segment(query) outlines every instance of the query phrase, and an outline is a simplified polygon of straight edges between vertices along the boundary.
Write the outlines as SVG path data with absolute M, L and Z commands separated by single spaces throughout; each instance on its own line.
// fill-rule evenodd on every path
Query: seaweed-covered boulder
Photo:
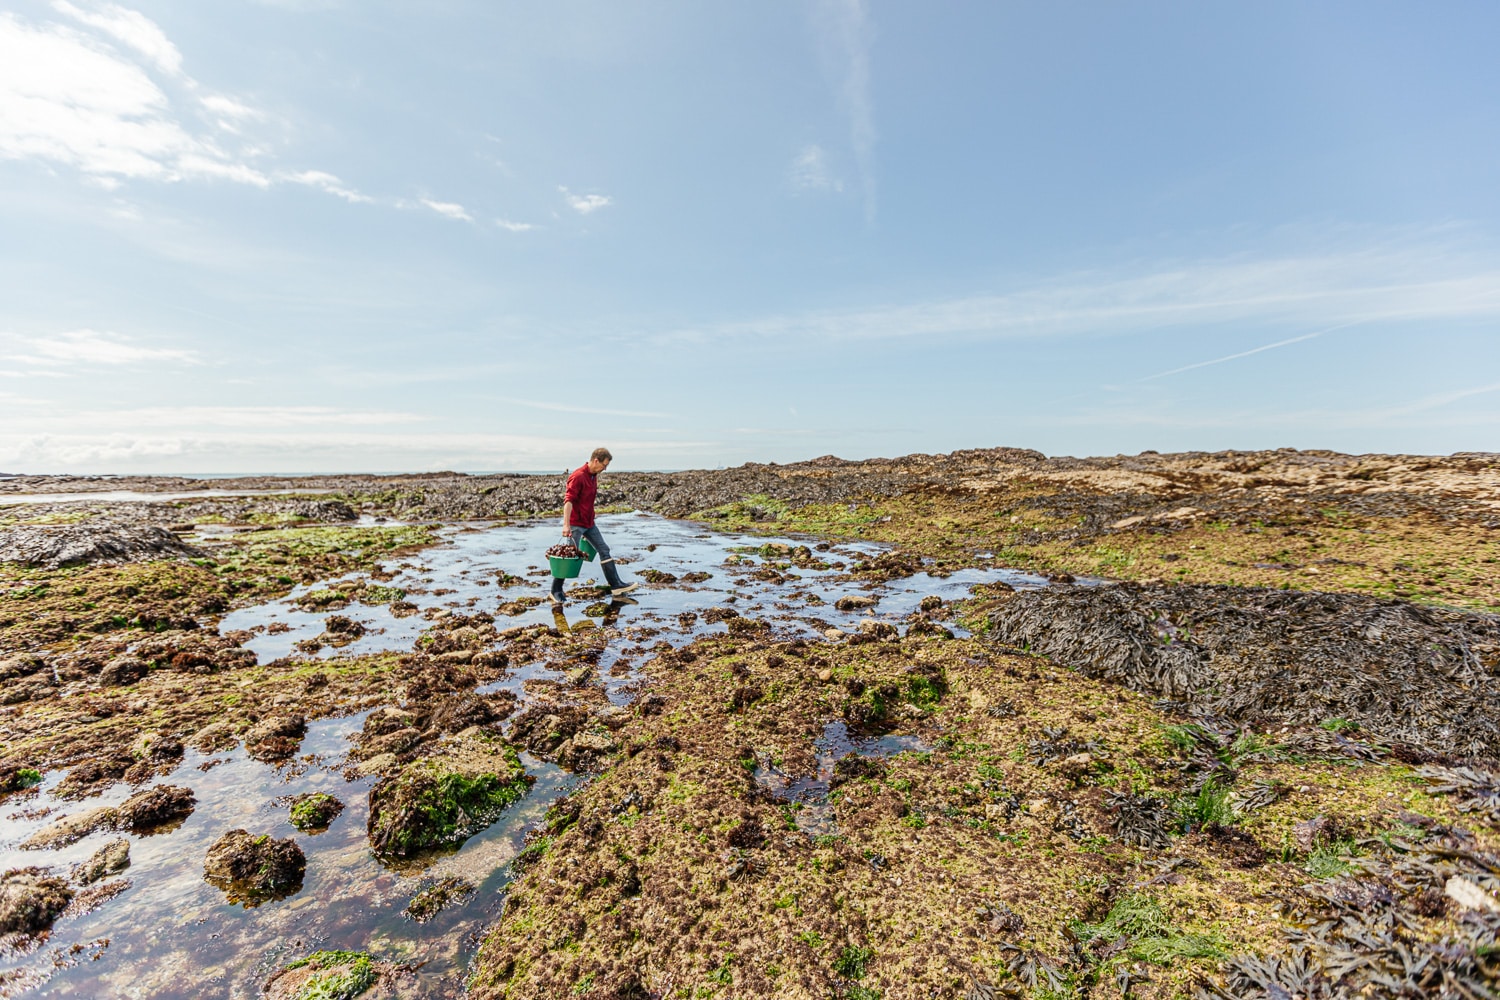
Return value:
M 502 720 L 514 711 L 517 698 L 509 691 L 500 691 L 489 695 L 473 694 L 462 694 L 446 698 L 433 707 L 428 720 L 429 727 L 446 733 L 457 733 L 474 726 L 483 726 Z
M 381 988 L 382 983 L 388 984 L 400 971 L 391 963 L 377 960 L 365 952 L 341 951 L 318 951 L 279 970 L 266 982 L 265 1000 L 308 1000 L 312 998 L 331 998 L 347 1000 L 366 995 L 394 996 L 389 988 Z M 376 994 L 369 993 L 376 988 Z
M 436 847 L 457 844 L 491 824 L 505 808 L 523 796 L 534 779 L 525 773 L 514 748 L 497 736 L 476 727 L 441 742 L 430 755 L 410 763 L 395 775 L 382 779 L 371 791 L 367 830 L 372 849 L 381 854 L 407 856 Z
M 17 763 L 0 764 L 0 795 L 22 790 L 33 787 L 41 783 L 42 777 L 40 771 Z
M 44 669 L 47 664 L 45 659 L 39 655 L 31 653 L 23 653 L 0 658 L 0 681 L 5 681 L 20 677 L 32 675 Z
M 265 899 L 282 898 L 300 890 L 305 872 L 306 862 L 302 851 L 292 839 L 275 840 L 268 835 L 255 836 L 242 829 L 235 829 L 224 834 L 210 846 L 205 862 L 205 879 L 224 891 L 231 902 L 243 902 L 252 907 Z
M 182 819 L 193 812 L 196 802 L 194 793 L 187 787 L 165 785 L 160 785 L 134 794 L 117 808 L 116 826 L 120 829 L 136 832 L 147 831 Z
M 446 875 L 420 889 L 409 901 L 408 905 L 403 911 L 403 915 L 418 923 L 424 923 L 432 919 L 445 907 L 474 893 L 477 888 L 473 882 L 456 875 Z
M 0 879 L 0 934 L 35 934 L 47 929 L 72 899 L 73 892 L 63 880 L 49 874 L 47 870 L 35 867 L 7 871 Z
M 9 562 L 48 569 L 96 563 L 119 563 L 176 558 L 205 557 L 205 552 L 183 542 L 177 535 L 161 527 L 144 525 L 99 525 L 86 523 L 38 526 L 22 526 L 0 531 L 0 563 Z
M 589 723 L 589 713 L 585 707 L 574 705 L 564 705 L 548 702 L 539 702 L 528 707 L 511 722 L 510 739 L 538 756 L 550 754 Z
M 300 794 L 293 799 L 289 811 L 289 820 L 294 827 L 304 832 L 314 833 L 326 830 L 331 823 L 344 809 L 344 805 L 338 798 L 326 793 L 316 792 Z
M 250 756 L 258 760 L 267 761 L 282 760 L 295 754 L 306 731 L 306 718 L 300 714 L 289 713 L 272 715 L 252 726 L 245 734 L 246 749 Z

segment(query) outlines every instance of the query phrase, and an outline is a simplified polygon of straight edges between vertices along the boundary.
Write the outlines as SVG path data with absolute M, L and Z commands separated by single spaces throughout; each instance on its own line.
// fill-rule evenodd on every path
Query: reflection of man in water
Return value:
M 562 536 L 568 543 L 577 545 L 580 540 L 586 538 L 596 551 L 612 596 L 620 597 L 637 588 L 637 583 L 626 584 L 622 581 L 608 546 L 595 523 L 594 509 L 597 492 L 597 477 L 609 466 L 613 455 L 603 447 L 595 449 L 587 463 L 572 472 L 567 482 L 562 519 Z M 564 604 L 563 578 L 554 578 L 550 597 L 555 607 Z

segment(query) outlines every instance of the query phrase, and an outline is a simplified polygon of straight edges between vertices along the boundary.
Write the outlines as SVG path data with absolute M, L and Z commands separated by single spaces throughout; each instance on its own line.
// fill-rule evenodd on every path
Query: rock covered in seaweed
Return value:
M 317 792 L 298 795 L 293 799 L 289 812 L 289 819 L 293 826 L 304 832 L 320 832 L 327 829 L 331 822 L 344 810 L 344 804 L 337 798 L 326 793 Z
M 439 743 L 432 753 L 409 764 L 396 775 L 382 779 L 370 792 L 370 809 L 367 829 L 372 849 L 380 854 L 407 856 L 432 848 L 459 843 L 491 824 L 507 806 L 521 798 L 534 779 L 525 773 L 514 748 L 498 736 L 474 727 Z
M 272 975 L 265 985 L 266 1000 L 311 1000 L 315 998 L 331 998 L 335 1000 L 350 1000 L 362 996 L 394 997 L 399 994 L 391 988 L 403 970 L 391 963 L 378 960 L 366 952 L 325 950 L 316 952 L 290 963 Z
M 1256 725 L 1317 724 L 1330 717 L 1350 720 L 1377 738 L 1433 752 L 1500 756 L 1500 693 L 1472 649 L 1500 643 L 1500 616 L 1417 605 L 1361 595 L 1204 585 L 1151 586 L 1130 584 L 1107 587 L 1065 586 L 1013 594 L 992 613 L 993 637 L 1080 669 L 1081 673 L 1189 703 L 1195 708 Z
M 196 802 L 194 794 L 188 787 L 159 785 L 134 794 L 118 807 L 115 822 L 116 828 L 136 832 L 144 832 L 183 819 L 194 810 Z
M 32 867 L 7 871 L 0 879 L 0 934 L 35 934 L 47 929 L 73 898 L 73 892 L 62 879 L 53 876 L 45 869 Z
M 301 889 L 306 866 L 305 855 L 292 839 L 275 840 L 268 835 L 255 836 L 242 829 L 234 829 L 219 837 L 209 849 L 205 862 L 205 879 L 227 893 L 230 902 L 243 902 L 248 906 L 253 906 L 266 899 L 283 898 Z

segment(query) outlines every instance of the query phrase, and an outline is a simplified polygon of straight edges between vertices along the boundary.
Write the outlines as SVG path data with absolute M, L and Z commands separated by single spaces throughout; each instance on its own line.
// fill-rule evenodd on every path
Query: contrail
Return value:
M 1141 377 L 1136 381 L 1148 381 L 1226 362 L 1315 338 L 1326 333 L 1356 325 L 1367 320 L 1360 320 L 1329 327 L 1321 330 L 1243 351 L 1218 358 L 1199 362 Z

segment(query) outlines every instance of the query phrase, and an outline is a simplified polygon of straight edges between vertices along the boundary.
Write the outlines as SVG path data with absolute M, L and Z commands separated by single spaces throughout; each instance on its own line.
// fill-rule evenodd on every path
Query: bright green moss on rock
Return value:
M 434 848 L 457 844 L 491 824 L 504 809 L 522 797 L 534 779 L 525 773 L 515 750 L 498 737 L 473 728 L 440 745 L 435 753 L 407 765 L 399 774 L 382 780 L 370 792 L 370 815 L 367 826 L 371 848 L 378 853 L 403 857 Z

